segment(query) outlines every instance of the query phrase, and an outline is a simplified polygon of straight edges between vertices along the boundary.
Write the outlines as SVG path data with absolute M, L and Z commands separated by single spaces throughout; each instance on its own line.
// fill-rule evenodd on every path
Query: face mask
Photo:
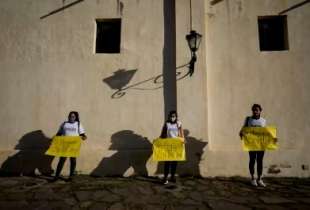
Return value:
M 176 121 L 176 117 L 171 117 L 171 121 L 174 122 Z

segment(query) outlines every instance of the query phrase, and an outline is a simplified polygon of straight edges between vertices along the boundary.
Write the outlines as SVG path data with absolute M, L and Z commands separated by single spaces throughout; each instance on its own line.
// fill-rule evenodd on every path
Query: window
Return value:
M 96 53 L 120 53 L 121 30 L 121 19 L 97 19 L 96 22 Z
M 261 51 L 280 51 L 287 50 L 289 49 L 288 38 L 287 21 L 287 17 L 286 15 L 282 16 L 276 15 L 278 16 L 262 16 L 258 17 L 259 40 L 259 42 Z

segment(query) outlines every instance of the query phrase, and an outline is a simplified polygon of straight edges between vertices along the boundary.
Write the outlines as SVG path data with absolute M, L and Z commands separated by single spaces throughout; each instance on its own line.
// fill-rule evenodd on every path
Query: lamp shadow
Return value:
M 102 82 L 108 85 L 112 90 L 116 90 L 111 96 L 112 99 L 117 99 L 123 97 L 129 90 L 148 91 L 152 91 L 156 90 L 161 89 L 164 87 L 163 82 L 164 78 L 164 74 L 160 74 L 156 76 L 153 76 L 149 78 L 135 83 L 130 85 L 128 85 L 133 78 L 136 73 L 137 73 L 138 69 L 128 69 L 130 70 L 123 69 L 119 69 L 112 74 L 114 75 L 102 79 Z M 180 70 L 176 72 L 176 80 L 178 81 L 183 79 L 189 76 L 190 72 L 188 71 L 182 71 Z M 186 68 L 184 67 L 189 67 L 189 63 L 185 64 L 177 67 L 177 69 Z
M 95 169 L 91 172 L 91 176 L 99 177 L 102 176 L 124 176 L 127 170 L 132 168 L 133 172 L 133 176 L 139 175 L 140 176 L 148 176 L 146 164 L 152 153 L 152 146 L 147 138 L 135 133 L 130 130 L 123 130 L 115 133 L 111 136 L 111 143 L 110 150 L 116 151 L 112 156 L 108 157 L 104 157 Z
M 53 160 L 53 157 L 45 155 L 45 153 L 51 143 L 51 139 L 45 136 L 41 130 L 37 130 L 28 133 L 23 136 L 22 137 L 17 144 L 14 149 L 19 151 L 14 155 L 7 158 L 3 163 L 0 170 L 0 176 L 35 176 L 35 169 L 42 175 L 46 175 L 50 176 L 53 172 L 51 165 Z
M 208 142 L 203 141 L 191 136 L 189 130 L 185 129 L 184 132 L 185 139 L 185 143 L 186 161 L 179 161 L 178 163 L 177 170 L 177 174 L 180 176 L 184 176 L 201 177 L 201 175 L 199 166 L 204 151 L 204 147 L 206 147 L 208 143 Z M 163 174 L 164 162 L 158 162 L 157 171 L 156 169 L 156 174 Z

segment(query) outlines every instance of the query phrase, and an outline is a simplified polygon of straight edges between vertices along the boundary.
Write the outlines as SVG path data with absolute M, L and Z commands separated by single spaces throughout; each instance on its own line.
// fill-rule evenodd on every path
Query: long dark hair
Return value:
M 80 114 L 76 111 L 71 111 L 68 116 L 68 121 L 70 121 L 70 115 L 73 114 L 75 115 L 77 123 L 78 122 L 80 122 L 79 115 Z

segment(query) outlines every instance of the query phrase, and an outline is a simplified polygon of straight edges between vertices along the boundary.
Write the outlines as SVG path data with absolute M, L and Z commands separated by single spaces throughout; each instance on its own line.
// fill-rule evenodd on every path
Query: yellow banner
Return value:
M 52 142 L 49 148 L 46 152 L 45 154 L 47 155 L 61 157 L 78 157 L 80 153 L 81 142 L 81 138 L 78 136 L 55 136 L 52 140 Z
M 245 127 L 241 129 L 242 135 L 242 146 L 244 151 L 259 151 L 270 150 L 274 150 L 278 149 L 278 146 L 276 136 L 276 128 L 274 127 Z
M 159 138 L 153 141 L 153 160 L 156 161 L 184 161 L 186 160 L 185 153 L 185 148 L 184 139 L 180 138 L 167 138 L 163 139 Z

